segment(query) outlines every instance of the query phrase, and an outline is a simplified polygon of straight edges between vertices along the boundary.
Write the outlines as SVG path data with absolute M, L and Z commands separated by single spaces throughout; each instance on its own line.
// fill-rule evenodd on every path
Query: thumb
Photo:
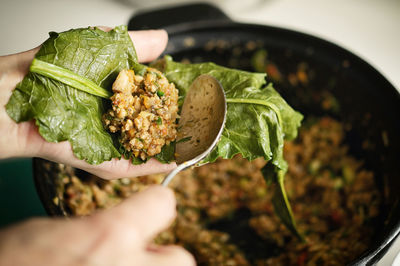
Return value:
M 67 254 L 79 254 L 78 258 L 82 258 L 86 261 L 85 265 L 130 265 L 134 262 L 135 265 L 162 265 L 160 264 L 154 264 L 142 263 L 144 259 L 147 259 L 146 251 L 149 243 L 159 232 L 167 228 L 176 216 L 175 199 L 173 192 L 169 189 L 159 186 L 153 186 L 143 191 L 135 194 L 118 205 L 108 210 L 101 211 L 91 216 L 70 221 L 61 221 L 63 226 L 60 231 L 63 235 L 63 239 L 67 239 L 72 235 L 76 237 L 71 241 L 63 242 Z M 158 259 L 153 256 L 149 256 L 154 260 Z M 79 235 L 79 244 L 76 240 Z M 70 227 L 68 231 L 68 224 Z
M 139 240 L 145 240 L 146 243 L 153 238 L 160 232 L 168 228 L 168 227 L 176 217 L 176 201 L 173 191 L 167 188 L 158 185 L 156 186 L 152 186 L 141 192 L 135 194 L 110 210 L 98 213 L 94 218 L 99 220 L 101 224 L 110 227 L 111 231 L 119 232 L 123 232 L 124 235 L 129 234 L 132 230 Z

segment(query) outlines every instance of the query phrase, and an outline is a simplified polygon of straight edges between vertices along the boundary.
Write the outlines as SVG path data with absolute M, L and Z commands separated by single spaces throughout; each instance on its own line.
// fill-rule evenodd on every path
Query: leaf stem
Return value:
M 275 105 L 262 99 L 241 98 L 226 98 L 226 102 L 229 103 L 235 103 L 252 104 L 256 104 L 265 106 L 271 109 L 275 112 L 278 119 L 279 125 L 282 125 L 282 119 L 281 117 L 279 108 Z
M 109 91 L 101 87 L 89 79 L 81 76 L 69 70 L 41 60 L 35 58 L 32 62 L 30 69 L 31 72 L 36 73 L 55 80 L 79 90 L 86 92 L 93 95 L 108 99 L 111 95 Z

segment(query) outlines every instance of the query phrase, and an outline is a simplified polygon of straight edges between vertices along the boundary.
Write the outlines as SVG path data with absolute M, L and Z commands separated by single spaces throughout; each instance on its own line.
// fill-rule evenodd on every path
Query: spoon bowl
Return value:
M 217 79 L 209 75 L 204 74 L 196 78 L 191 85 L 187 93 L 183 104 L 178 127 L 178 138 L 176 146 L 176 160 L 179 166 L 163 179 L 162 185 L 166 187 L 177 173 L 189 167 L 198 163 L 203 159 L 214 149 L 220 138 L 225 124 L 227 107 L 225 93 L 222 86 Z

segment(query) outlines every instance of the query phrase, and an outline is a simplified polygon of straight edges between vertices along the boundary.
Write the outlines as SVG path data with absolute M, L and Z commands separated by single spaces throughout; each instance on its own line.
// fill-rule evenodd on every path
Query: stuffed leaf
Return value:
M 101 98 L 78 90 L 62 83 L 35 73 L 30 72 L 15 89 L 6 107 L 9 116 L 17 122 L 35 119 L 41 135 L 48 141 L 52 142 L 69 141 L 75 154 L 79 159 L 83 159 L 92 164 L 97 164 L 115 157 L 121 156 L 111 136 L 105 130 L 102 124 L 101 118 L 105 108 Z M 59 33 L 50 32 L 50 38 L 43 43 L 35 58 L 72 71 L 91 80 L 102 87 L 109 88 L 120 70 L 132 67 L 137 61 L 136 53 L 125 27 L 117 27 L 108 33 L 96 28 L 77 29 Z

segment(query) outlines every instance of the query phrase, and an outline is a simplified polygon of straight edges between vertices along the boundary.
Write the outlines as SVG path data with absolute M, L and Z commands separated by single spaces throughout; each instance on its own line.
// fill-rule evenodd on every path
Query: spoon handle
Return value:
M 179 165 L 165 177 L 161 184 L 162 186 L 167 187 L 169 183 L 170 183 L 175 176 L 175 175 L 189 166 L 188 163 L 183 163 Z

